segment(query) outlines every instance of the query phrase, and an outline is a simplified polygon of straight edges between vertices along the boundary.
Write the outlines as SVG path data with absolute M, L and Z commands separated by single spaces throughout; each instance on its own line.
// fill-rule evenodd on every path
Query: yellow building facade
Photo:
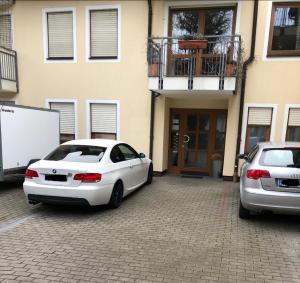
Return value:
M 230 180 L 234 174 L 237 145 L 240 153 L 247 151 L 258 141 L 271 141 L 300 140 L 300 59 L 300 1 L 257 1 L 202 1 L 18 1 L 3 5 L 0 13 L 2 26 L 8 30 L 1 38 L 0 61 L 2 71 L 0 101 L 13 101 L 18 104 L 57 109 L 61 111 L 62 141 L 72 138 L 116 138 L 129 143 L 140 152 L 151 153 L 155 171 L 163 173 L 222 176 Z M 4 77 L 9 50 L 16 50 L 18 62 L 12 61 L 17 67 L 17 78 L 10 72 Z M 243 74 L 243 65 L 250 55 L 253 43 L 254 59 Z M 245 75 L 244 102 L 240 108 L 243 82 Z M 253 42 L 253 20 L 257 26 Z M 239 138 L 239 118 L 242 113 Z M 13 87 L 14 79 L 18 82 L 18 86 Z

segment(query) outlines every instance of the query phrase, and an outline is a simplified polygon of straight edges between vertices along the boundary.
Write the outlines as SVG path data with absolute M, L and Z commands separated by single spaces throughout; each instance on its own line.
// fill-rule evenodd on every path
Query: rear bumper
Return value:
M 37 184 L 29 181 L 25 181 L 23 185 L 25 195 L 27 196 L 28 200 L 51 203 L 72 204 L 77 204 L 82 205 L 82 204 L 94 206 L 99 205 L 107 204 L 109 201 L 112 193 L 113 185 L 102 185 L 98 184 L 94 185 L 88 184 L 77 187 L 71 187 L 53 186 Z
M 295 214 L 300 214 L 300 193 L 291 193 L 283 192 L 267 191 L 262 189 L 252 188 L 245 188 L 241 190 L 241 201 L 244 207 L 250 210 L 259 212 L 267 210 L 269 211 L 286 213 Z
M 84 206 L 89 206 L 89 204 L 87 200 L 82 198 L 78 198 L 62 197 L 52 196 L 38 195 L 28 194 L 28 196 L 27 196 L 29 201 L 46 203 L 59 204 L 75 205 Z

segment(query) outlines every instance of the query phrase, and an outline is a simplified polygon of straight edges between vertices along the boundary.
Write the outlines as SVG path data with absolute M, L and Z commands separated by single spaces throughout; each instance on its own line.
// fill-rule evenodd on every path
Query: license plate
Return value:
M 280 179 L 279 182 L 279 187 L 299 187 L 300 183 L 299 179 Z
M 68 181 L 67 180 L 67 176 L 65 175 L 45 175 L 45 180 L 48 181 L 64 182 Z

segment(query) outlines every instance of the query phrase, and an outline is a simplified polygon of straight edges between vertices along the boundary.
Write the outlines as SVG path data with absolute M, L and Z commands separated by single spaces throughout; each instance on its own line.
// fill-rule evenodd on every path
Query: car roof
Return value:
M 283 142 L 279 143 L 273 142 L 261 142 L 263 143 L 258 143 L 258 145 L 262 148 L 276 148 L 293 147 L 299 147 L 300 149 L 300 142 Z
M 105 139 L 77 139 L 79 140 L 74 140 L 63 143 L 65 145 L 86 145 L 103 147 L 107 148 L 115 146 L 117 144 L 123 143 L 123 142 L 115 140 Z

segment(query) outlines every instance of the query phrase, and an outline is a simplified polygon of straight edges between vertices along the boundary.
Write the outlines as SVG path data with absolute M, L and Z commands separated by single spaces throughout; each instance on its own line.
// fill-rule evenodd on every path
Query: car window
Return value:
M 112 161 L 113 162 L 115 163 L 125 161 L 125 157 L 124 156 L 120 150 L 118 146 L 115 146 L 111 151 L 110 157 Z
M 126 144 L 122 144 L 118 145 L 119 148 L 123 155 L 124 155 L 125 159 L 125 160 L 129 160 L 133 159 L 138 158 L 138 155 L 136 151 L 128 145 Z
M 255 157 L 259 149 L 259 148 L 256 144 L 250 151 L 248 155 L 248 162 L 251 163 Z
M 78 162 L 89 163 L 95 163 L 99 162 L 102 158 L 107 148 L 95 146 L 81 145 L 61 145 L 51 153 L 47 156 L 43 160 L 56 161 Z
M 262 153 L 262 155 L 259 162 L 261 165 L 269 166 L 282 167 L 295 167 L 299 168 L 300 166 L 300 148 L 283 148 L 279 149 L 273 148 L 275 149 L 265 149 Z

